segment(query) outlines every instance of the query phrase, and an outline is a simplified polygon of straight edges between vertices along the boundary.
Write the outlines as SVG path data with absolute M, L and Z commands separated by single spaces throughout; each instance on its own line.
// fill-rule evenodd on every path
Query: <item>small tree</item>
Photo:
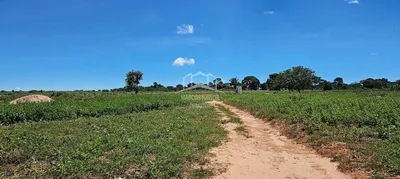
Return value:
M 236 89 L 237 86 L 239 82 L 239 79 L 235 77 L 236 78 L 232 78 L 228 81 L 230 81 L 230 85 L 234 87 Z
M 177 91 L 182 90 L 183 90 L 183 85 L 179 84 L 177 85 L 176 86 L 176 90 L 179 90 Z
M 343 87 L 344 83 L 344 82 L 343 78 L 339 77 L 335 78 L 333 82 L 336 89 L 341 89 Z
M 135 91 L 136 95 L 138 92 L 138 85 L 143 78 L 143 73 L 140 71 L 132 71 L 134 70 L 130 71 L 126 74 L 126 78 L 125 80 L 126 84 L 125 88 L 129 91 Z
M 217 78 L 213 80 L 214 85 L 218 86 L 217 87 L 217 89 L 219 89 L 223 88 L 224 85 L 222 79 L 221 78 Z
M 168 86 L 165 88 L 169 91 L 175 91 L 177 89 L 172 86 Z

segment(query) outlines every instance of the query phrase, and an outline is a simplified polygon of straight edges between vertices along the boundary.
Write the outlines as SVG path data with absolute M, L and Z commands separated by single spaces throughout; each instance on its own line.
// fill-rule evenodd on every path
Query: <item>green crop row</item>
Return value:
M 0 101 L 0 125 L 6 125 L 20 122 L 35 121 L 46 121 L 70 119 L 75 119 L 79 117 L 97 117 L 105 115 L 118 115 L 122 114 L 147 111 L 151 110 L 167 108 L 173 106 L 182 106 L 187 105 L 190 103 L 195 103 L 196 101 L 183 100 L 180 94 L 169 94 L 165 93 L 151 94 L 141 94 L 137 95 L 130 93 L 61 93 L 53 95 L 48 95 L 56 101 L 49 103 L 29 103 L 13 105 L 8 104 L 9 101 Z
M 185 173 L 191 174 L 191 163 L 201 163 L 210 148 L 219 145 L 226 135 L 224 129 L 219 126 L 218 116 L 212 108 L 192 108 L 188 107 L 172 107 L 168 109 L 138 113 L 119 115 L 104 116 L 97 118 L 79 118 L 75 120 L 46 121 L 31 123 L 19 123 L 0 127 L 0 178 L 120 178 L 188 178 Z
M 278 120 L 284 120 L 291 124 L 298 124 L 302 125 L 308 134 L 317 138 L 324 136 L 325 140 L 333 142 L 335 141 L 344 142 L 357 151 L 361 155 L 365 155 L 369 160 L 361 164 L 363 168 L 394 175 L 399 174 L 400 168 L 400 92 L 376 91 L 330 91 L 332 92 L 311 91 L 299 93 L 281 92 L 277 92 L 250 93 L 239 95 L 229 94 L 223 95 L 222 99 L 226 102 L 244 109 L 248 110 L 259 117 Z

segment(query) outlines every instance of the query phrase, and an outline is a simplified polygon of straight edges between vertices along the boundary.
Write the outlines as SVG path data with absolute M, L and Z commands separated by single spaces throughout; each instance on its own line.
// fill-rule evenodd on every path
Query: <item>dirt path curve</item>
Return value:
M 209 104 L 221 104 L 233 112 L 242 120 L 243 124 L 249 133 L 250 137 L 238 134 L 234 129 L 239 124 L 230 123 L 224 124 L 225 129 L 229 132 L 228 136 L 229 140 L 219 147 L 215 148 L 211 151 L 215 156 L 210 159 L 209 168 L 216 173 L 215 178 L 222 178 L 226 179 L 235 178 L 268 179 L 283 178 L 287 179 L 302 178 L 313 178 L 318 179 L 329 178 L 334 179 L 351 178 L 336 170 L 338 164 L 331 163 L 329 158 L 323 158 L 311 150 L 302 145 L 294 143 L 285 137 L 280 135 L 278 131 L 274 129 L 267 123 L 261 119 L 257 119 L 247 112 L 238 109 L 232 106 L 227 105 L 220 101 L 210 101 Z

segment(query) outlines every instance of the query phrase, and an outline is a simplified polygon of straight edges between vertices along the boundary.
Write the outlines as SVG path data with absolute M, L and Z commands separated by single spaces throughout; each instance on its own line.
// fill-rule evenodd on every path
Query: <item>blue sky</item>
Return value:
M 396 0 L 191 0 L 187 1 L 169 0 L 43 0 L 0 0 L 0 90 L 29 89 L 62 90 L 87 89 L 110 89 L 124 86 L 125 73 L 130 70 L 140 70 L 145 74 L 141 85 L 151 85 L 154 81 L 166 85 L 175 85 L 182 82 L 182 77 L 189 73 L 200 71 L 227 79 L 234 77 L 242 78 L 248 75 L 253 75 L 265 82 L 270 73 L 282 71 L 293 66 L 302 65 L 315 70 L 318 76 L 331 80 L 340 75 L 348 83 L 371 77 L 393 80 L 400 79 L 400 19 L 400 1 Z

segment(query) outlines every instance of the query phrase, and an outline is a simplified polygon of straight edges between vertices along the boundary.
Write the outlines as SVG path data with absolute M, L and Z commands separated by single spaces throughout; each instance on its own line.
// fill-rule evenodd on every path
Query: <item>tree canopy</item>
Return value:
M 390 82 L 387 78 L 381 78 L 377 79 L 369 78 L 349 84 L 345 83 L 342 77 L 337 77 L 331 81 L 323 79 L 320 77 L 316 76 L 315 71 L 302 66 L 298 66 L 276 73 L 269 74 L 268 80 L 261 82 L 256 76 L 247 76 L 241 81 L 236 77 L 229 79 L 229 83 L 224 83 L 221 78 L 216 78 L 207 84 L 209 87 L 213 87 L 217 86 L 217 89 L 222 89 L 227 90 L 232 87 L 242 86 L 243 89 L 252 90 L 288 90 L 292 91 L 313 90 L 330 90 L 359 89 L 379 89 L 400 90 L 400 80 Z M 148 87 L 138 86 L 143 78 L 143 73 L 140 71 L 135 71 L 131 70 L 126 75 L 126 84 L 125 88 L 113 89 L 113 91 L 122 91 L 120 90 L 134 91 L 137 93 L 139 89 L 147 91 L 177 91 L 181 90 L 185 87 L 181 84 L 174 86 L 170 86 L 166 87 L 156 82 L 152 85 Z M 189 87 L 196 85 L 195 83 L 190 83 L 186 86 Z
M 316 76 L 314 71 L 308 68 L 306 68 L 302 66 L 297 66 L 290 69 L 285 70 L 279 73 L 272 73 L 267 81 L 267 86 L 271 89 L 278 90 L 282 89 L 295 90 L 299 91 L 307 89 L 311 89 L 315 86 L 314 85 L 319 83 L 321 78 Z
M 254 90 L 258 90 L 259 86 L 260 86 L 260 82 L 259 79 L 254 76 L 247 76 L 242 80 L 242 84 L 246 87 L 246 89 Z
M 133 91 L 134 90 L 137 94 L 138 92 L 138 85 L 143 78 L 143 73 L 140 71 L 132 71 L 134 70 L 130 71 L 126 74 L 126 78 L 125 80 L 126 84 L 125 88 L 129 91 Z
M 229 81 L 231 86 L 233 86 L 236 90 L 236 88 L 239 83 L 239 79 L 235 77 L 236 78 L 231 78 Z

